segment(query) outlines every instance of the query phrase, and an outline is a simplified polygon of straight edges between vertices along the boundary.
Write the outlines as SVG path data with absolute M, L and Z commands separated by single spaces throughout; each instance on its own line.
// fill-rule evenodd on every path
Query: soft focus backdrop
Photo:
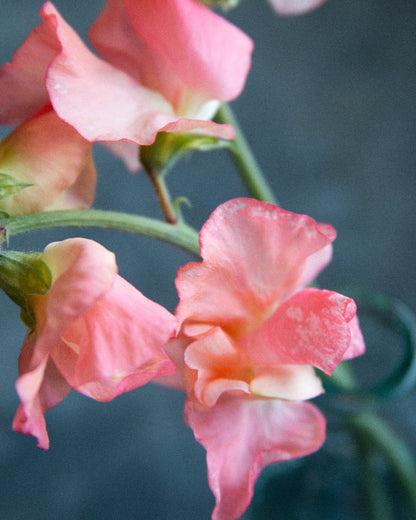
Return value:
M 415 179 L 416 7 L 415 0 L 329 0 L 322 8 L 298 18 L 277 18 L 265 0 L 244 0 L 240 7 L 226 15 L 255 39 L 256 48 L 246 90 L 233 106 L 283 208 L 333 224 L 338 231 L 333 261 L 320 278 L 321 287 L 335 290 L 358 284 L 397 297 L 416 310 L 415 239 L 416 215 Z M 11 432 L 11 424 L 18 401 L 13 385 L 17 376 L 17 358 L 26 328 L 19 321 L 19 311 L 4 295 L 0 295 L 1 372 L 0 429 L 0 517 L 9 520 L 108 520 L 118 518 L 148 520 L 209 519 L 214 502 L 206 481 L 205 453 L 182 422 L 183 395 L 150 384 L 103 405 L 73 392 L 65 401 L 46 415 L 52 448 L 46 453 L 36 448 L 34 439 Z M 317 403 L 328 410 L 328 440 L 321 452 L 302 460 L 267 468 L 258 483 L 254 508 L 243 518 L 299 520 L 365 520 L 365 506 L 359 501 L 353 444 L 341 430 L 325 396 Z M 148 296 L 173 311 L 177 302 L 173 281 L 178 267 L 192 258 L 171 246 L 147 239 L 113 232 L 69 229 L 14 237 L 10 248 L 41 250 L 51 241 L 80 235 L 96 239 L 116 253 L 121 274 Z M 218 203 L 246 193 L 225 151 L 194 155 L 178 164 L 167 179 L 174 195 L 189 197 L 193 207 L 184 210 L 188 220 L 199 228 Z M 95 208 L 129 211 L 152 216 L 161 216 L 149 182 L 142 172 L 133 176 L 103 148 L 97 145 L 95 155 L 99 177 Z M 40 2 L 33 0 L 2 0 L 0 63 L 7 62 L 33 26 L 37 25 Z M 363 373 L 377 373 L 396 361 L 397 339 L 378 327 L 363 323 L 370 354 L 360 361 Z M 385 408 L 382 413 L 416 452 L 416 392 L 411 396 Z M 97 0 L 56 0 L 55 4 L 67 21 L 83 36 L 103 3 Z M 397 519 L 410 518 L 398 509 Z

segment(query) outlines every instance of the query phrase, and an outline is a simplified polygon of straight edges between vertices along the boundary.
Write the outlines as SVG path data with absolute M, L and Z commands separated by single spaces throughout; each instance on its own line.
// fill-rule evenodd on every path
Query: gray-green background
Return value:
M 259 160 L 285 209 L 307 214 L 338 229 L 333 261 L 320 278 L 321 285 L 329 290 L 356 284 L 394 295 L 416 309 L 415 242 L 415 187 L 416 3 L 412 0 L 331 0 L 319 10 L 298 18 L 277 18 L 264 0 L 246 0 L 228 16 L 255 39 L 256 48 L 246 90 L 233 105 Z M 208 519 L 214 503 L 206 481 L 205 453 L 182 422 L 183 395 L 150 385 L 120 397 L 105 405 L 74 393 L 46 416 L 52 447 L 45 453 L 35 447 L 34 439 L 11 432 L 11 424 L 18 401 L 13 385 L 17 376 L 17 357 L 25 331 L 19 320 L 17 307 L 0 295 L 0 392 L 0 517 L 9 520 L 89 520 L 132 519 L 149 520 Z M 251 518 L 314 520 L 365 519 L 365 505 L 358 500 L 357 474 L 351 440 L 339 430 L 336 417 L 329 411 L 328 442 L 320 452 L 306 459 L 264 470 L 256 494 L 258 506 Z M 168 245 L 121 233 L 84 231 L 81 235 L 95 238 L 116 253 L 121 274 L 147 295 L 173 311 L 177 302 L 173 283 L 177 267 L 192 258 Z M 175 196 L 188 196 L 193 207 L 185 210 L 188 221 L 199 227 L 220 202 L 246 193 L 226 153 L 195 154 L 178 164 L 167 180 Z M 125 210 L 155 216 L 160 214 L 148 180 L 142 172 L 132 177 L 107 151 L 97 145 L 95 154 L 99 176 L 96 208 Z M 0 63 L 7 62 L 32 27 L 38 23 L 37 11 L 42 3 L 32 0 L 1 0 Z M 387 349 L 397 350 L 397 342 L 384 331 L 367 325 L 370 354 L 360 362 L 365 376 L 370 378 L 394 358 Z M 415 394 L 386 408 L 384 414 L 416 452 Z M 103 3 L 99 1 L 58 0 L 54 3 L 69 23 L 83 35 Z M 81 234 L 72 229 L 12 238 L 11 248 L 42 250 L 48 242 Z M 397 510 L 396 518 L 408 518 L 402 510 Z M 319 403 L 328 407 L 324 397 Z

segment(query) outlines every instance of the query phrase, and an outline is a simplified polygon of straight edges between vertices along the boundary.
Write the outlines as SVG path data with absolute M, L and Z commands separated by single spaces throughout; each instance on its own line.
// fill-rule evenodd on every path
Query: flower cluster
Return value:
M 13 254 L 0 263 L 1 287 L 21 306 L 28 329 L 19 359 L 19 375 L 16 386 L 21 402 L 12 425 L 16 431 L 37 437 L 39 448 L 49 448 L 44 413 L 64 399 L 71 388 L 101 402 L 151 381 L 186 391 L 185 420 L 206 450 L 209 484 L 216 499 L 213 520 L 233 520 L 242 515 L 250 502 L 256 478 L 265 465 L 305 455 L 319 449 L 325 438 L 325 418 L 309 400 L 324 392 L 318 370 L 330 375 L 340 361 L 362 354 L 365 350 L 353 300 L 337 293 L 310 286 L 331 258 L 335 230 L 330 226 L 251 198 L 238 198 L 219 205 L 199 232 L 201 262 L 190 262 L 179 269 L 176 280 L 179 303 L 174 314 L 148 299 L 118 274 L 114 255 L 96 242 L 78 237 L 51 244 L 36 258 L 36 268 L 27 260 L 25 270 L 13 270 Z M 91 144 L 103 141 L 133 172 L 139 168 L 139 149 L 152 146 L 160 133 L 210 136 L 222 140 L 233 140 L 233 127 L 212 121 L 220 104 L 234 99 L 241 93 L 249 70 L 253 43 L 247 35 L 196 0 L 109 0 L 89 31 L 89 38 L 99 56 L 90 51 L 49 1 L 39 11 L 43 23 L 33 30 L 0 75 L 0 123 L 16 127 L 0 145 L 2 181 L 0 208 L 10 216 L 57 210 L 88 208 L 93 204 L 96 179 Z M 318 6 L 322 1 L 286 1 L 271 1 L 280 14 L 296 14 Z M 43 285 L 29 283 L 29 276 L 39 277 L 39 261 L 47 279 Z

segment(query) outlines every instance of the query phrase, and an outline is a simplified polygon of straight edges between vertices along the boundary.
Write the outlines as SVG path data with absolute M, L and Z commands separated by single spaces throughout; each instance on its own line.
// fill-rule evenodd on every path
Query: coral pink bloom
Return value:
M 180 299 L 176 313 L 181 325 L 180 335 L 168 344 L 166 350 L 177 367 L 177 374 L 160 382 L 182 388 L 188 393 L 185 415 L 199 442 L 206 448 L 209 482 L 217 503 L 212 518 L 216 520 L 230 520 L 240 517 L 250 502 L 255 481 L 263 466 L 307 454 L 319 448 L 325 438 L 325 419 L 317 408 L 303 401 L 317 396 L 323 389 L 314 367 L 330 374 L 340 360 L 360 354 L 364 351 L 364 344 L 355 314 L 356 308 L 352 300 L 334 292 L 306 287 L 330 260 L 335 231 L 331 226 L 317 223 L 308 217 L 290 213 L 270 204 L 247 199 L 235 199 L 224 204 L 215 210 L 201 230 L 200 239 L 202 262 L 185 264 L 178 272 L 176 283 Z
M 82 209 L 90 207 L 94 200 L 96 181 L 96 173 L 91 152 L 91 144 L 80 136 L 71 126 L 59 119 L 52 109 L 27 120 L 16 128 L 9 136 L 0 143 L 0 172 L 11 176 L 20 181 L 30 185 L 21 191 L 0 201 L 0 208 L 12 215 L 32 213 L 58 209 Z
M 298 15 L 303 14 L 318 7 L 323 4 L 327 0 L 269 0 L 269 2 L 277 13 L 284 16 Z
M 92 203 L 95 195 L 96 173 L 92 157 L 92 146 L 75 129 L 58 118 L 51 106 L 45 82 L 45 78 L 50 61 L 60 48 L 52 32 L 47 28 L 41 26 L 34 29 L 20 48 L 15 52 L 11 63 L 4 64 L 0 72 L 0 125 L 19 125 L 0 145 L 0 171 L 31 185 L 20 193 L 2 201 L 1 208 L 13 214 L 38 212 L 54 209 L 79 209 L 89 207 Z
M 46 295 L 36 295 L 27 297 L 36 321 L 35 328 L 27 333 L 19 360 L 19 376 L 16 386 L 21 402 L 12 425 L 14 430 L 37 437 L 39 447 L 47 450 L 49 443 L 43 412 L 59 403 L 72 388 L 99 401 L 108 401 L 121 393 L 143 385 L 155 376 L 171 374 L 175 371 L 175 367 L 163 351 L 163 345 L 176 333 L 176 319 L 167 310 L 146 298 L 132 286 L 118 275 L 114 255 L 95 242 L 86 239 L 76 238 L 50 244 L 41 257 L 52 272 L 52 286 Z
M 61 118 L 72 126 L 88 141 L 113 141 L 113 150 L 123 157 L 130 169 L 137 167 L 137 145 L 150 145 L 160 131 L 174 132 L 193 131 L 228 139 L 233 138 L 234 132 L 230 126 L 216 124 L 209 120 L 215 113 L 219 103 L 234 99 L 242 90 L 250 65 L 252 42 L 244 33 L 210 10 L 193 0 L 110 0 L 90 31 L 91 41 L 105 60 L 98 58 L 87 48 L 50 2 L 45 3 L 40 12 L 44 23 L 32 32 L 25 46 L 28 52 L 37 51 L 39 63 L 47 68 L 46 81 L 47 92 L 55 110 Z M 39 75 L 30 65 L 25 77 L 39 81 Z M 42 97 L 43 90 L 33 87 L 33 96 Z M 11 106 L 2 110 L 14 111 Z M 12 76 L 8 83 L 15 83 Z

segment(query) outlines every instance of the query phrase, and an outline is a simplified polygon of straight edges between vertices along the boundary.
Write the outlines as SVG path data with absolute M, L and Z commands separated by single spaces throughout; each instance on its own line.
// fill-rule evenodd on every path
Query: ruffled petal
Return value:
M 214 328 L 200 339 L 195 341 L 186 348 L 184 359 L 186 366 L 197 371 L 197 375 L 193 390 L 196 398 L 203 404 L 209 407 L 213 406 L 224 392 L 238 392 L 249 393 L 249 386 L 248 382 L 252 374 L 250 359 L 243 353 L 236 349 L 229 337 L 219 328 Z
M 18 193 L 0 201 L 0 208 L 13 215 L 63 209 L 83 209 L 91 206 L 95 196 L 96 172 L 92 156 L 91 144 L 80 136 L 76 130 L 58 118 L 54 111 L 50 110 L 36 117 L 30 119 L 19 126 L 4 140 L 0 144 L 0 171 L 31 185 Z
M 44 417 L 45 412 L 63 400 L 71 388 L 49 359 L 46 354 L 34 364 L 32 357 L 34 353 L 33 348 L 36 344 L 34 334 L 27 334 L 19 359 L 19 376 L 16 382 L 16 389 L 21 402 L 15 415 L 13 423 L 13 430 L 23 434 L 31 435 L 37 438 L 39 447 L 45 450 L 49 449 L 49 440 Z M 36 358 L 39 353 L 35 350 Z
M 269 0 L 269 2 L 273 8 L 278 14 L 283 15 L 289 16 L 294 15 L 299 15 L 305 13 L 318 7 L 323 4 L 327 0 Z
M 350 326 L 351 340 L 350 345 L 343 355 L 343 360 L 353 358 L 360 355 L 364 354 L 366 348 L 363 336 L 360 327 L 358 317 L 356 314 L 350 322 Z
M 215 13 L 193 0 L 154 0 L 150 2 L 143 0 L 110 0 L 91 29 L 89 35 L 92 42 L 102 56 L 115 66 L 122 69 L 146 87 L 159 92 L 170 102 L 176 113 L 188 117 L 195 117 L 199 106 L 209 100 L 230 101 L 239 95 L 243 87 L 250 67 L 253 44 L 250 38 L 237 28 Z
M 188 401 L 185 408 L 186 420 L 193 430 L 196 438 L 207 451 L 208 476 L 210 487 L 216 498 L 216 506 L 212 516 L 212 520 L 234 520 L 240 517 L 247 507 L 252 497 L 254 484 L 262 468 L 267 465 L 306 455 L 318 449 L 325 439 L 325 420 L 321 413 L 312 405 L 308 403 L 276 400 L 247 400 L 230 398 L 219 401 L 215 407 L 205 411 L 200 410 L 194 403 Z
M 181 322 L 186 320 L 185 332 L 192 331 L 190 325 L 204 323 L 220 326 L 236 340 L 254 330 L 273 313 L 278 305 L 327 264 L 328 258 L 328 247 L 335 237 L 335 231 L 330 225 L 318 224 L 309 217 L 285 211 L 271 204 L 241 198 L 226 202 L 216 209 L 202 228 L 200 236 L 202 263 L 189 263 L 179 269 L 176 284 L 180 298 L 177 314 Z
M 253 361 L 263 366 L 285 364 L 312 365 L 330 374 L 341 360 L 351 343 L 351 322 L 355 315 L 356 309 L 354 301 L 342 295 L 330 291 L 314 289 L 303 289 L 279 306 L 275 313 L 255 332 L 242 339 L 238 345 Z
M 14 125 L 20 123 L 36 112 L 49 100 L 45 85 L 45 75 L 50 62 L 60 51 L 61 47 L 52 23 L 47 22 L 33 29 L 25 41 L 15 53 L 11 62 L 3 65 L 0 75 L 0 124 Z
M 51 353 L 52 359 L 66 379 L 74 389 L 99 401 L 107 401 L 122 393 L 138 387 L 146 383 L 155 376 L 161 376 L 175 373 L 175 367 L 162 348 L 176 332 L 176 318 L 161 306 L 145 297 L 130 284 L 117 275 L 110 289 L 63 332 L 62 341 Z

